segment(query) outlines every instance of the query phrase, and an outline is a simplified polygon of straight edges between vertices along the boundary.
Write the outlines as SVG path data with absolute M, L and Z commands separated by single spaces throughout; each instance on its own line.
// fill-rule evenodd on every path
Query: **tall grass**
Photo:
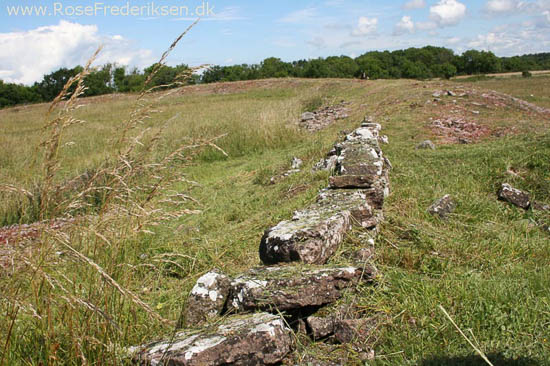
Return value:
M 64 163 L 61 153 L 63 137 L 75 126 L 86 123 L 73 114 L 80 107 L 79 98 L 86 89 L 84 82 L 100 49 L 91 57 L 82 71 L 68 82 L 48 109 L 40 155 L 42 173 L 33 192 L 5 184 L 4 189 L 12 194 L 23 194 L 29 202 L 31 213 L 20 214 L 20 218 L 45 220 L 58 217 L 71 218 L 71 225 L 59 230 L 50 230 L 48 225 L 43 225 L 37 242 L 19 243 L 20 249 L 13 252 L 12 265 L 0 274 L 1 311 L 4 315 L 0 321 L 1 349 L 0 364 L 117 364 L 123 361 L 124 350 L 121 346 L 143 333 L 145 323 L 152 329 L 173 327 L 176 323 L 164 318 L 127 285 L 149 271 L 162 271 L 162 265 L 170 262 L 170 255 L 157 259 L 157 265 L 136 263 L 147 235 L 153 234 L 152 228 L 167 220 L 198 213 L 195 200 L 185 193 L 185 188 L 194 184 L 172 170 L 173 166 L 186 167 L 203 148 L 212 148 L 221 153 L 226 153 L 215 144 L 215 138 L 190 140 L 162 154 L 157 149 L 163 142 L 163 130 L 172 121 L 168 118 L 153 128 L 144 124 L 155 112 L 161 100 L 174 91 L 157 92 L 148 85 L 170 52 L 194 24 L 177 38 L 155 66 L 141 93 L 137 96 L 134 108 L 111 143 L 117 153 L 96 168 L 74 179 L 64 179 L 59 176 Z M 170 86 L 182 84 L 192 74 L 187 73 L 177 76 Z M 176 182 L 180 188 L 177 192 L 169 191 Z

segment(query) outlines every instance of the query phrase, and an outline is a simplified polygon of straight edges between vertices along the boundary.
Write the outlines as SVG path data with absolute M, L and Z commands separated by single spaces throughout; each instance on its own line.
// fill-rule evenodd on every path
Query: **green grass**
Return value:
M 447 82 L 324 80 L 289 80 L 224 85 L 224 94 L 216 93 L 216 86 L 202 86 L 163 100 L 159 113 L 145 123 L 155 130 L 157 122 L 176 116 L 164 132 L 165 140 L 159 155 L 190 138 L 211 138 L 225 134 L 217 144 L 229 154 L 228 159 L 215 149 L 204 150 L 189 168 L 173 167 L 174 172 L 198 183 L 195 187 L 176 183 L 171 189 L 188 194 L 200 202 L 189 207 L 201 209 L 203 214 L 174 219 L 152 229 L 156 235 L 119 238 L 107 245 L 102 240 L 77 233 L 70 234 L 82 253 L 97 263 L 121 285 L 134 292 L 164 318 L 176 321 L 194 281 L 213 266 L 233 275 L 259 264 L 258 247 L 263 231 L 314 200 L 318 189 L 326 186 L 328 175 L 309 170 L 345 132 L 355 128 L 365 114 L 375 114 L 391 144 L 381 146 L 395 168 L 391 173 L 392 193 L 385 206 L 386 219 L 377 242 L 376 263 L 382 275 L 379 286 L 361 288 L 357 302 L 367 313 L 383 315 L 375 346 L 377 358 L 371 365 L 483 365 L 438 308 L 441 304 L 459 325 L 499 365 L 547 365 L 550 358 L 550 237 L 532 223 L 550 221 L 550 215 L 521 210 L 496 200 L 497 187 L 505 181 L 533 193 L 536 199 L 550 204 L 550 139 L 547 118 L 511 108 L 482 110 L 477 122 L 492 127 L 516 128 L 514 135 L 502 138 L 490 138 L 472 145 L 439 145 L 435 151 L 414 150 L 417 143 L 428 138 L 439 141 L 428 127 L 430 117 L 452 107 L 452 97 L 437 108 L 424 104 L 436 89 L 473 85 Z M 14 328 L 7 356 L 8 364 L 81 364 L 73 339 L 78 339 L 89 364 L 121 363 L 122 348 L 170 334 L 173 328 L 157 321 L 98 279 L 94 269 L 65 255 L 50 266 L 62 270 L 72 284 L 68 290 L 73 296 L 92 301 L 116 322 L 116 328 L 95 312 L 63 303 L 47 283 L 22 288 L 25 298 L 43 315 L 50 311 L 56 324 L 52 329 L 23 307 Z M 66 179 L 96 166 L 114 154 L 110 140 L 132 107 L 130 95 L 111 98 L 85 99 L 87 106 L 78 111 L 78 117 L 89 122 L 73 129 L 63 142 L 76 142 L 62 149 L 63 167 L 60 179 Z M 1 181 L 29 187 L 40 175 L 36 146 L 40 139 L 40 127 L 46 105 L 0 111 L 0 123 L 5 133 L 0 136 Z M 295 125 L 301 113 L 320 101 L 351 100 L 351 117 L 315 134 L 300 131 Z M 550 92 L 540 77 L 479 81 L 474 86 L 508 92 L 519 97 L 532 92 L 543 105 Z M 459 203 L 454 214 L 446 222 L 429 216 L 425 210 L 433 201 L 449 192 Z M 266 184 L 271 176 L 289 169 L 293 155 L 304 160 L 304 170 L 275 185 Z M 353 234 L 333 262 L 345 261 L 345 252 L 361 245 L 360 236 Z M 14 288 L 14 282 L 33 283 L 29 278 L 0 276 L 0 290 Z M 0 206 L 1 220 L 13 209 L 13 196 L 3 196 Z M 297 352 L 322 353 L 323 347 L 307 342 Z M 9 323 L 6 318 L 0 321 L 0 339 L 4 339 Z M 3 301 L 0 308 L 6 315 L 12 307 Z M 349 364 L 360 364 L 350 351 Z M 522 178 L 507 175 L 508 168 L 517 172 Z M 457 102 L 465 105 L 473 99 L 466 98 Z

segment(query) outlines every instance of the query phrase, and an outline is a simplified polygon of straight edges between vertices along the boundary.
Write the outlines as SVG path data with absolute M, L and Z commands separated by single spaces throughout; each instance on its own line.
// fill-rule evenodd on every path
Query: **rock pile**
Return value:
M 299 125 L 303 128 L 310 131 L 317 131 L 322 129 L 333 123 L 337 120 L 348 118 L 348 113 L 349 111 L 348 106 L 352 103 L 343 101 L 336 105 L 322 108 L 317 110 L 313 112 L 304 112 L 301 116 L 300 120 Z
M 290 352 L 293 344 L 290 326 L 296 325 L 297 330 L 304 332 L 316 340 L 331 336 L 332 342 L 351 343 L 359 338 L 366 339 L 376 324 L 373 318 L 361 318 L 352 311 L 342 312 L 322 316 L 315 313 L 342 298 L 345 291 L 352 291 L 359 284 L 368 285 L 375 281 L 377 270 L 370 261 L 377 227 L 383 218 L 382 208 L 385 197 L 389 194 L 389 161 L 383 155 L 378 143 L 381 125 L 366 121 L 360 127 L 347 136 L 343 142 L 336 145 L 327 158 L 335 163 L 329 187 L 320 192 L 315 203 L 295 213 L 292 219 L 283 221 L 266 231 L 260 243 L 259 257 L 266 266 L 252 269 L 232 279 L 217 271 L 212 271 L 200 277 L 188 298 L 184 316 L 184 325 L 194 329 L 203 324 L 202 330 L 178 332 L 172 339 L 135 348 L 134 362 L 147 365 L 267 365 L 280 363 Z M 367 248 L 359 248 L 355 257 L 349 259 L 357 265 L 326 265 L 353 226 L 363 229 Z M 216 328 L 204 325 L 223 315 Z

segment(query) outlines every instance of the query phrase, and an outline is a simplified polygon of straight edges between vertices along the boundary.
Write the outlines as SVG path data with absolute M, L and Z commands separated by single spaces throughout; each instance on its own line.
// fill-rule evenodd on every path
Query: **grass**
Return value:
M 450 111 L 454 105 L 450 96 L 437 106 L 425 104 L 435 90 L 446 88 L 490 88 L 522 98 L 533 93 L 538 99 L 532 101 L 543 106 L 550 95 L 545 77 L 539 76 L 528 79 L 515 78 L 468 82 L 449 82 L 322 80 L 289 79 L 189 87 L 161 100 L 157 113 L 143 123 L 155 132 L 160 122 L 169 120 L 155 156 L 162 156 L 182 143 L 224 135 L 216 144 L 230 155 L 226 157 L 216 148 L 205 148 L 189 164 L 173 161 L 170 171 L 198 184 L 173 183 L 167 191 L 192 196 L 198 203 L 189 202 L 187 207 L 203 211 L 200 215 L 185 215 L 148 228 L 155 235 L 109 236 L 109 244 L 92 233 L 69 232 L 69 242 L 125 289 L 135 294 L 162 318 L 176 323 L 194 280 L 214 266 L 234 275 L 259 264 L 258 247 L 263 230 L 291 216 L 292 212 L 312 201 L 320 188 L 327 185 L 327 175 L 309 170 L 346 131 L 356 127 L 365 114 L 375 115 L 391 142 L 382 148 L 392 162 L 392 194 L 385 205 L 386 219 L 377 242 L 376 262 L 382 276 L 377 288 L 361 287 L 357 303 L 368 313 L 384 315 L 375 346 L 377 358 L 368 365 L 484 365 L 440 310 L 440 304 L 495 365 L 547 365 L 550 358 L 549 236 L 533 224 L 550 221 L 548 214 L 523 211 L 496 200 L 496 190 L 503 180 L 533 193 L 536 199 L 550 204 L 550 140 L 547 118 L 510 107 L 481 109 L 476 121 L 492 128 L 516 129 L 507 137 L 489 138 L 472 145 L 439 145 L 435 151 L 414 150 L 417 143 L 428 138 L 441 141 L 429 128 L 429 118 Z M 46 268 L 63 272 L 66 278 L 56 278 L 57 284 L 16 275 L 0 275 L 0 291 L 13 289 L 15 281 L 21 281 L 22 294 L 6 296 L 0 305 L 4 314 L 20 311 L 8 347 L 1 349 L 7 364 L 121 364 L 125 348 L 171 333 L 174 326 L 158 320 L 107 283 L 96 270 L 66 249 L 60 255 L 37 248 L 33 255 L 48 261 Z M 88 122 L 74 127 L 62 140 L 60 180 L 66 180 L 109 161 L 116 153 L 112 138 L 132 109 L 131 96 L 88 98 L 75 116 Z M 38 151 L 45 104 L 0 110 L 3 133 L 0 137 L 0 181 L 31 188 L 39 175 Z M 307 133 L 295 127 L 301 113 L 324 101 L 344 99 L 352 102 L 350 117 L 318 133 Z M 458 202 L 457 210 L 446 222 L 429 216 L 425 210 L 433 201 L 449 192 Z M 12 195 L 3 195 L 0 206 L 0 220 L 7 224 L 31 218 L 9 214 L 18 204 Z M 266 184 L 271 176 L 289 169 L 293 155 L 304 160 L 304 170 L 275 185 Z M 298 351 L 330 358 L 321 345 L 305 341 Z M 333 262 L 345 261 L 345 250 L 362 245 L 359 235 L 353 234 Z M 342 346 L 349 364 L 361 364 L 353 351 Z M 5 339 L 10 315 L 0 320 L 0 339 Z M 130 221 L 122 215 L 111 227 L 127 227 Z M 475 97 L 464 97 L 456 102 L 469 108 Z M 171 209 L 157 201 L 154 206 L 169 213 Z M 512 168 L 520 177 L 505 173 Z M 80 300 L 90 303 L 88 307 L 76 303 Z M 13 299 L 26 299 L 15 305 Z

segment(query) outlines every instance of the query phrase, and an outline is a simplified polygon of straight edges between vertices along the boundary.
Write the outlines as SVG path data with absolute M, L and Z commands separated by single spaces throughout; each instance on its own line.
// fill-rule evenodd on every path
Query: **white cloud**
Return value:
M 466 13 L 466 6 L 458 1 L 456 0 L 441 0 L 435 5 L 430 7 L 430 17 L 438 26 L 442 27 L 456 25 L 465 17 Z
M 403 16 L 399 22 L 395 25 L 393 34 L 396 35 L 400 35 L 408 33 L 413 33 L 415 29 L 415 25 L 410 16 Z
M 473 48 L 492 51 L 498 55 L 505 56 L 533 53 L 546 52 L 550 46 L 550 32 L 542 32 L 534 25 L 526 28 L 523 24 L 509 24 L 499 29 L 495 29 L 487 34 L 480 34 L 474 39 L 466 43 L 467 48 Z
M 403 5 L 403 8 L 408 10 L 413 9 L 420 9 L 426 7 L 426 3 L 425 0 L 410 0 Z
M 520 4 L 518 0 L 489 0 L 485 7 L 488 12 L 497 14 L 498 13 L 509 13 L 519 8 Z
M 9 82 L 28 84 L 41 80 L 43 75 L 51 72 L 61 67 L 73 67 L 79 64 L 83 65 L 101 43 L 105 46 L 95 65 L 112 62 L 124 65 L 132 65 L 142 67 L 153 62 L 150 51 L 135 48 L 130 41 L 119 35 L 107 36 L 99 34 L 97 25 L 83 25 L 66 21 L 60 21 L 57 25 L 45 26 L 26 31 L 4 33 L 0 33 L 0 48 L 2 52 L 0 56 L 0 77 Z
M 447 43 L 451 45 L 455 45 L 461 42 L 461 38 L 457 37 L 451 37 L 446 39 Z
M 352 31 L 352 35 L 355 36 L 364 36 L 372 34 L 376 32 L 378 24 L 378 20 L 377 18 L 373 18 L 363 17 L 363 16 L 359 18 L 358 22 L 358 26 Z
M 543 14 L 546 18 L 546 19 L 550 24 L 550 11 L 546 10 L 548 11 L 544 11 Z
M 306 8 L 292 12 L 281 18 L 277 21 L 284 23 L 301 24 L 310 23 L 318 17 L 318 13 L 316 8 Z

